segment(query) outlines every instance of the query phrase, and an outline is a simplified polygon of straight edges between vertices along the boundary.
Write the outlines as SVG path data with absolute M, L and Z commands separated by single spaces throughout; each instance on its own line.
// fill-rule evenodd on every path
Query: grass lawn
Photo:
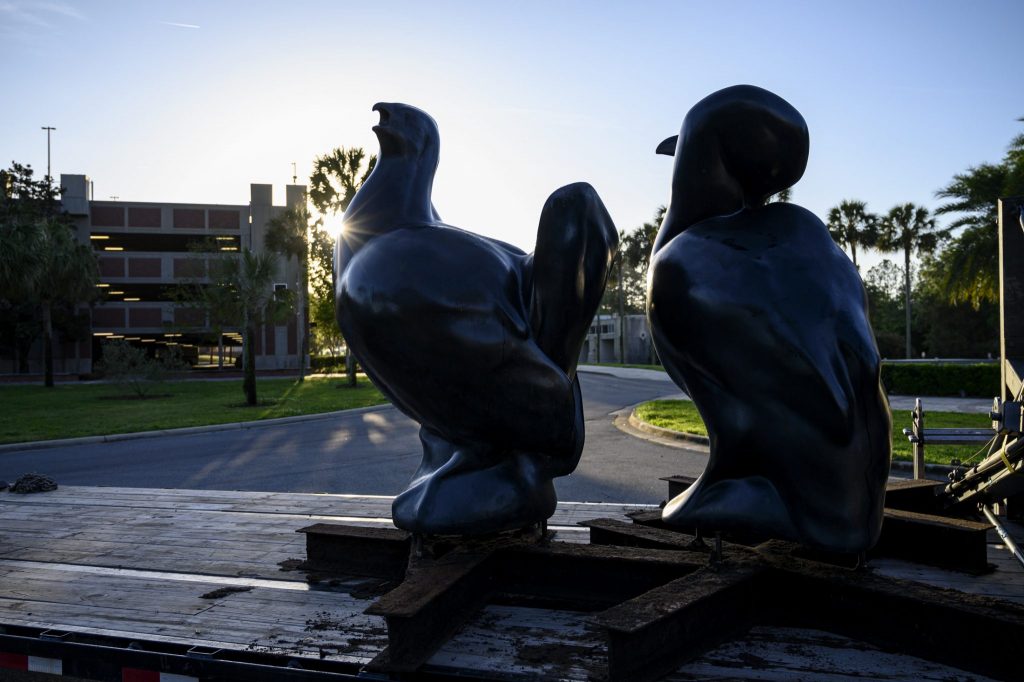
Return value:
M 309 377 L 301 383 L 289 378 L 257 379 L 258 406 L 245 406 L 241 379 L 222 381 L 199 380 L 167 382 L 152 389 L 150 393 L 162 396 L 140 400 L 125 397 L 125 389 L 113 384 L 62 384 L 50 389 L 35 385 L 0 386 L 0 443 L 20 442 L 94 435 L 103 435 L 257 420 L 325 412 L 380 404 L 387 401 L 363 376 L 355 388 L 348 388 L 343 377 Z
M 685 400 L 664 400 L 645 403 L 637 407 L 635 411 L 638 418 L 656 426 L 706 436 L 707 432 L 703 422 L 693 403 Z M 948 428 L 957 427 L 984 428 L 992 426 L 987 415 L 950 412 L 928 411 L 926 415 L 926 425 L 930 428 Z M 974 446 L 925 446 L 926 462 L 940 464 L 949 464 L 952 457 L 967 461 L 979 448 Z M 911 426 L 909 411 L 900 411 L 894 414 L 893 435 L 893 455 L 895 459 L 909 460 L 911 456 L 911 445 L 902 432 L 903 428 Z

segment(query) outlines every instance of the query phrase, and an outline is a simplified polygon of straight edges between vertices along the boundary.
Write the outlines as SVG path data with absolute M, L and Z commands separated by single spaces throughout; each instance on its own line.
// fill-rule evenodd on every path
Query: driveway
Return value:
M 418 426 L 389 405 L 371 409 L 344 413 L 328 418 L 240 430 L 179 434 L 140 439 L 0 453 L 0 479 L 11 481 L 27 471 L 44 473 L 67 485 L 86 485 L 296 492 L 319 492 L 393 495 L 402 491 L 420 462 Z M 673 474 L 698 475 L 704 468 L 706 452 L 670 447 L 624 433 L 614 426 L 614 413 L 635 404 L 679 391 L 663 373 L 639 371 L 615 377 L 597 367 L 580 372 L 588 437 L 581 463 L 572 475 L 555 481 L 561 500 L 636 503 L 658 503 L 665 497 L 666 485 L 657 478 Z

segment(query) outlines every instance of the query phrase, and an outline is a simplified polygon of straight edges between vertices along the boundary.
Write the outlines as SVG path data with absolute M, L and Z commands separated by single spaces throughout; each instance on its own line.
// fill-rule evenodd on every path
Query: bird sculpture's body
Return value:
M 769 197 L 798 181 L 806 165 L 809 140 L 804 120 L 791 105 L 770 92 L 751 86 L 734 86 L 708 96 L 689 111 L 678 137 L 664 141 L 658 151 L 675 155 L 671 202 L 653 248 L 648 288 L 648 312 L 657 349 L 670 375 L 692 397 L 706 424 L 712 446 L 708 466 L 694 485 L 666 505 L 662 517 L 669 523 L 710 531 L 737 530 L 794 540 L 827 551 L 859 553 L 874 545 L 880 531 L 891 449 L 889 409 L 879 380 L 880 359 L 867 316 L 865 292 L 855 267 L 831 239 L 822 221 L 804 209 L 787 203 L 766 203 Z
M 431 202 L 431 188 L 438 160 L 439 138 L 435 121 L 419 109 L 401 104 L 377 104 L 382 119 L 374 129 L 382 146 L 378 163 L 349 206 L 335 253 L 336 313 L 342 333 L 371 379 L 399 409 L 420 423 L 424 458 L 410 485 L 393 503 L 393 520 L 398 527 L 423 534 L 479 534 L 520 528 L 546 520 L 554 511 L 556 500 L 552 478 L 573 472 L 582 451 L 584 434 L 581 399 L 575 368 L 580 349 L 601 296 L 618 237 L 613 225 L 596 192 L 587 184 L 563 186 L 549 198 L 541 214 L 536 251 L 529 255 L 510 245 L 443 224 Z

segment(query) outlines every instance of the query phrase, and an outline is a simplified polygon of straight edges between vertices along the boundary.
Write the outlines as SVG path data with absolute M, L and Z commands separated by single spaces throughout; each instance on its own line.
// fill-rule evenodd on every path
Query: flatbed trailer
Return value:
M 0 492 L 0 679 L 29 680 L 31 672 L 105 682 L 389 679 L 365 668 L 389 644 L 385 619 L 363 612 L 395 584 L 376 578 L 315 575 L 295 568 L 305 557 L 305 537 L 296 531 L 317 522 L 388 528 L 391 498 L 376 496 L 72 487 L 27 496 Z M 486 605 L 419 669 L 415 679 L 588 679 L 600 674 L 605 642 L 586 612 L 499 602 Z M 922 659 L 879 650 L 862 642 L 807 628 L 754 627 L 745 637 L 714 649 L 666 678 L 672 680 L 749 677 L 759 679 L 827 679 L 854 673 L 880 679 L 982 679 Z M 996 569 L 983 577 L 925 567 L 893 559 L 873 560 L 874 572 L 1024 603 L 1024 575 L 993 536 L 989 552 Z M 655 506 L 561 502 L 549 526 L 561 542 L 588 543 L 590 530 L 577 524 L 597 518 L 627 519 L 629 513 L 654 511 Z

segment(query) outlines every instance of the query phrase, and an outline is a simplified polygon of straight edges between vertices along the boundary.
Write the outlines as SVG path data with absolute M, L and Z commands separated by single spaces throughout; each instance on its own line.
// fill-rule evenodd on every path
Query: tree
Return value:
M 58 210 L 59 192 L 46 180 L 34 181 L 31 167 L 13 163 L 11 169 L 0 172 L 0 292 L 9 305 L 30 302 L 40 314 L 44 359 L 44 386 L 53 387 L 53 350 L 54 312 L 61 307 L 72 307 L 90 300 L 95 296 L 98 277 L 97 261 L 90 247 L 78 241 L 73 223 L 67 214 Z
M 977 309 L 985 302 L 997 302 L 999 294 L 998 275 L 998 214 L 996 202 L 998 198 L 1024 195 L 1024 134 L 1019 134 L 1012 140 L 1002 161 L 998 164 L 984 163 L 955 176 L 947 186 L 936 192 L 936 197 L 952 200 L 936 209 L 936 215 L 953 214 L 959 216 L 947 227 L 951 230 L 964 229 L 949 246 L 943 255 L 942 290 L 951 303 L 967 302 Z
M 334 305 L 333 278 L 332 274 L 334 241 L 327 231 L 315 224 L 311 227 L 309 247 L 309 284 L 310 290 L 309 315 L 313 348 L 318 355 L 328 354 L 334 356 L 336 351 L 345 343 L 337 324 Z
M 32 287 L 41 259 L 39 225 L 48 211 L 47 202 L 55 200 L 46 183 L 33 181 L 31 167 L 13 163 L 11 169 L 0 171 L 0 292 L 0 296 L 12 303 L 27 296 Z
M 279 292 L 272 289 L 276 267 L 276 256 L 268 251 L 254 252 L 245 248 L 236 256 L 225 256 L 211 263 L 211 276 L 215 280 L 212 286 L 224 287 L 231 293 L 240 313 L 243 332 L 243 390 L 248 405 L 257 405 L 254 344 L 257 332 L 257 325 L 265 319 L 277 319 L 288 307 L 287 290 Z
M 200 332 L 206 327 L 216 339 L 218 347 L 218 369 L 223 370 L 224 348 L 223 338 L 226 331 L 240 328 L 242 323 L 242 314 L 234 292 L 225 282 L 211 284 L 206 281 L 208 265 L 215 280 L 222 262 L 231 257 L 221 252 L 219 243 L 212 239 L 206 239 L 189 244 L 190 256 L 194 265 L 193 271 L 197 276 L 181 278 L 178 284 L 170 289 L 171 298 L 180 306 L 190 308 L 200 313 L 200 319 L 191 325 L 193 332 Z
M 622 231 L 618 237 L 618 249 L 608 274 L 608 285 L 605 291 L 603 306 L 608 309 L 617 309 L 624 313 L 643 313 L 647 306 L 647 269 L 657 230 L 665 216 L 666 207 L 662 206 L 655 211 L 653 219 L 636 227 L 630 232 Z
M 911 257 L 915 252 L 919 255 L 931 253 L 936 249 L 941 239 L 948 234 L 948 229 L 939 229 L 926 208 L 909 203 L 893 207 L 880 221 L 877 244 L 881 251 L 896 252 L 902 250 L 904 257 L 904 278 L 906 337 L 906 358 L 912 358 L 911 327 Z
M 317 157 L 314 162 L 314 169 L 311 175 L 309 197 L 320 216 L 314 225 L 317 230 L 322 230 L 324 217 L 343 213 L 348 207 L 362 183 L 368 178 L 376 163 L 376 156 L 372 155 L 367 159 L 365 152 L 360 148 L 350 148 L 338 147 L 327 154 Z M 311 269 L 317 274 L 312 289 L 319 298 L 312 306 L 318 310 L 317 327 L 319 331 L 325 322 L 332 334 L 337 329 L 337 338 L 343 338 L 333 316 L 334 304 L 334 292 L 332 276 L 333 248 L 323 249 L 323 243 L 314 240 L 314 244 L 319 244 L 319 248 L 314 248 L 313 253 L 317 262 Z M 349 385 L 356 386 L 356 364 L 351 348 L 347 346 L 346 367 Z M 323 314 L 325 308 L 333 312 L 327 320 Z M 317 334 L 327 334 L 326 329 Z
M 309 198 L 321 216 L 342 214 L 351 202 L 359 188 L 373 170 L 377 157 L 371 154 L 368 159 L 363 149 L 358 147 L 347 149 L 339 147 L 324 155 L 316 157 L 310 180 Z
M 40 247 L 42 251 L 42 264 L 37 273 L 32 298 L 38 305 L 41 314 L 44 350 L 44 385 L 51 388 L 54 384 L 53 349 L 53 316 L 56 308 L 61 305 L 73 306 L 89 300 L 95 296 L 98 273 L 98 264 L 91 248 L 78 242 L 72 227 L 67 219 L 53 217 L 45 220 L 42 224 Z
M 310 215 L 306 205 L 302 204 L 288 209 L 268 222 L 264 238 L 265 246 L 272 251 L 281 255 L 288 259 L 295 257 L 298 265 L 297 300 L 296 310 L 299 335 L 299 380 L 303 382 L 308 354 L 308 343 L 307 304 L 309 284 L 308 274 L 309 270 Z
M 830 209 L 828 216 L 828 229 L 834 241 L 842 248 L 849 248 L 853 264 L 859 269 L 857 262 L 857 246 L 869 247 L 874 245 L 877 239 L 877 216 L 867 212 L 865 202 L 854 200 L 843 200 L 839 205 Z
M 173 373 L 186 371 L 190 366 L 182 359 L 180 350 L 176 347 L 168 347 L 161 357 L 150 357 L 145 349 L 120 340 L 103 344 L 103 359 L 100 368 L 105 378 L 140 399 L 145 398 L 155 388 L 160 385 Z
M 663 206 L 657 209 L 652 220 L 637 227 L 628 233 L 621 229 L 619 236 L 619 247 L 610 266 L 605 291 L 594 321 L 599 322 L 601 313 L 616 313 L 620 319 L 618 344 L 623 354 L 626 346 L 624 317 L 628 314 L 644 314 L 646 307 L 646 290 L 647 272 L 654 240 L 667 208 Z M 597 358 L 600 362 L 600 343 L 602 335 L 601 326 L 597 324 Z
M 944 291 L 949 248 L 934 256 L 926 256 L 922 260 L 914 292 L 915 308 L 914 313 L 915 335 L 921 339 L 922 350 L 930 356 L 945 357 L 970 357 L 979 358 L 999 356 L 999 310 L 997 302 L 981 301 L 976 305 L 965 303 L 950 302 Z
M 867 296 L 870 319 L 880 353 L 883 358 L 896 358 L 904 355 L 905 343 L 903 273 L 901 268 L 888 259 L 883 259 L 880 263 L 870 268 L 864 276 L 863 280 Z

